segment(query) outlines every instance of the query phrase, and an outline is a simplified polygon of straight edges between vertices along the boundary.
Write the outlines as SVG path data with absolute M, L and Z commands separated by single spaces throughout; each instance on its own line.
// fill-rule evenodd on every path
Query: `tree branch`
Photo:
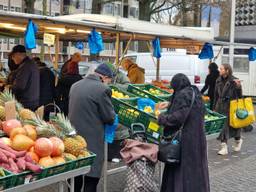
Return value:
M 175 4 L 171 6 L 161 9 L 156 10 L 155 8 L 154 12 L 152 9 L 151 14 L 153 14 L 158 13 L 164 11 L 169 10 L 180 5 L 182 3 L 178 3 L 176 4 Z
M 166 3 L 166 1 L 162 1 L 164 2 L 158 6 L 150 11 L 151 14 L 155 12 L 157 10 L 164 6 Z

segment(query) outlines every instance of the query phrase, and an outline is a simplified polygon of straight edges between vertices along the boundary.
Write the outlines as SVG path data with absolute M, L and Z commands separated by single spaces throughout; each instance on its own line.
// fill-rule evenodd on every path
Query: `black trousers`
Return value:
M 99 182 L 100 178 L 96 178 L 92 177 L 84 176 L 84 191 L 82 192 L 97 192 L 97 186 Z M 81 192 L 81 191 L 83 184 L 83 175 L 81 175 L 76 177 L 75 178 L 75 192 Z

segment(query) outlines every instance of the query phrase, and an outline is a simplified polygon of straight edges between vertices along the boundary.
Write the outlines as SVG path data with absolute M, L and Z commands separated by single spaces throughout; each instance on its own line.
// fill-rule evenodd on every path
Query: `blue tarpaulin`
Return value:
M 160 40 L 157 36 L 152 42 L 154 51 L 153 52 L 153 56 L 157 58 L 160 58 L 161 57 L 161 53 Z
M 249 49 L 248 55 L 249 59 L 249 61 L 255 61 L 256 59 L 256 49 L 252 47 Z
M 89 35 L 88 37 L 88 41 L 91 55 L 92 54 L 99 54 L 103 49 L 104 51 L 104 47 L 103 40 L 101 34 L 96 31 L 96 29 L 93 29 Z
M 33 20 L 29 20 L 26 31 L 25 32 L 25 45 L 26 49 L 30 49 L 29 50 L 36 48 L 36 34 L 38 30 L 38 28 L 36 24 L 31 21 Z
M 82 50 L 84 49 L 84 45 L 82 41 L 78 41 L 75 46 L 77 49 Z
M 199 55 L 199 58 L 202 59 L 212 59 L 214 56 L 212 44 L 208 43 L 205 43 Z

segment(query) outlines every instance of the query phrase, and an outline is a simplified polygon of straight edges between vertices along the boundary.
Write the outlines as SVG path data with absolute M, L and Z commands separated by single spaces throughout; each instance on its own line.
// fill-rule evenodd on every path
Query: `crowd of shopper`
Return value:
M 86 185 L 85 192 L 96 192 L 102 171 L 104 156 L 104 125 L 113 123 L 116 115 L 111 101 L 111 89 L 107 85 L 111 83 L 115 83 L 120 86 L 126 86 L 130 83 L 138 84 L 145 83 L 145 70 L 141 68 L 131 60 L 127 58 L 121 61 L 121 66 L 127 73 L 127 77 L 123 72 L 116 68 L 111 64 L 99 64 L 93 71 L 84 78 L 79 74 L 79 63 L 82 59 L 81 53 L 76 53 L 63 65 L 58 80 L 50 68 L 37 57 L 32 59 L 27 54 L 24 45 L 17 45 L 13 49 L 9 56 L 8 65 L 10 70 L 7 80 L 7 86 L 13 93 L 19 102 L 25 107 L 34 111 L 40 106 L 47 106 L 55 102 L 69 119 L 79 134 L 86 138 L 88 149 L 98 154 L 89 174 L 76 177 L 75 182 L 75 191 L 80 191 Z M 205 107 L 202 99 L 202 95 L 207 89 L 210 100 L 210 108 L 215 111 L 228 117 L 218 138 L 221 142 L 221 148 L 218 154 L 223 155 L 228 154 L 228 148 L 227 143 L 230 138 L 235 138 L 235 143 L 233 147 L 234 151 L 240 151 L 242 143 L 241 134 L 241 129 L 234 129 L 229 124 L 229 115 L 230 101 L 238 98 L 242 96 L 242 89 L 240 81 L 233 76 L 231 65 L 225 64 L 221 65 L 219 69 L 216 63 L 209 64 L 209 73 L 206 79 L 205 86 L 200 92 L 197 87 L 193 86 L 184 74 L 178 74 L 174 76 L 171 82 L 171 86 L 175 91 L 169 102 L 164 102 L 159 104 L 159 109 L 165 109 L 166 113 L 161 113 L 158 118 L 158 124 L 164 127 L 164 136 L 167 137 L 174 134 L 182 127 L 181 154 L 181 162 L 176 164 L 166 164 L 163 175 L 163 180 L 161 188 L 161 192 L 188 192 L 192 191 L 201 192 L 210 192 L 209 180 L 206 137 L 204 131 L 204 123 Z M 50 107 L 46 112 L 44 118 L 49 121 Z M 185 113 L 188 118 L 184 118 Z

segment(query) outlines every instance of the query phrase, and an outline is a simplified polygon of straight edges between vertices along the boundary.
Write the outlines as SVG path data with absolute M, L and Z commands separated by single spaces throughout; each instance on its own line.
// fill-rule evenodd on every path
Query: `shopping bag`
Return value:
M 105 141 L 108 143 L 113 143 L 115 135 L 116 127 L 117 129 L 119 121 L 118 119 L 118 115 L 116 115 L 115 118 L 114 123 L 112 125 L 106 124 L 104 125 L 105 133 Z
M 252 100 L 252 98 L 241 98 L 243 99 L 232 100 L 230 103 L 230 117 L 229 122 L 230 120 L 230 126 L 234 128 L 242 128 L 251 125 L 255 120 L 254 108 Z

